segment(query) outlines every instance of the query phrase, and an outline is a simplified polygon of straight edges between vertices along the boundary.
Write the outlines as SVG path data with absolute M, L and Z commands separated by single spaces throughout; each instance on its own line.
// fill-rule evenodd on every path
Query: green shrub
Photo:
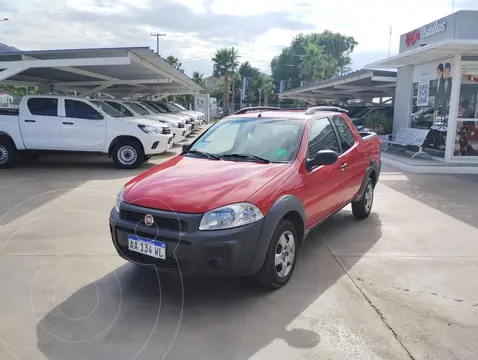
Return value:
M 376 112 L 372 112 L 367 118 L 364 125 L 372 131 L 377 133 L 379 135 L 386 135 L 391 133 L 393 124 L 392 120 L 387 117 L 386 114 Z

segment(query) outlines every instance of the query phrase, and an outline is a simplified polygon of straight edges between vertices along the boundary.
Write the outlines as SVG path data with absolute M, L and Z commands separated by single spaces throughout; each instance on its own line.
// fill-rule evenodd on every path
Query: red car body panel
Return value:
M 291 163 L 277 163 L 267 164 L 251 162 L 240 162 L 202 159 L 193 157 L 178 156 L 136 177 L 126 184 L 124 195 L 125 202 L 149 208 L 188 213 L 203 213 L 228 204 L 246 201 L 255 204 L 266 216 L 275 201 L 283 195 L 292 195 L 301 200 L 306 212 L 306 229 L 310 228 L 354 199 L 358 193 L 364 180 L 367 168 L 373 160 L 380 160 L 381 140 L 375 135 L 366 140 L 362 138 L 346 115 L 338 113 L 323 113 L 323 116 L 339 116 L 345 119 L 354 134 L 356 144 L 339 156 L 339 160 L 335 164 L 318 167 L 309 172 L 306 167 L 306 157 L 311 123 L 311 119 L 303 119 L 306 123 L 302 140 L 296 159 Z M 262 115 L 277 118 L 291 116 L 281 112 L 273 112 Z M 250 113 L 236 117 L 251 117 Z

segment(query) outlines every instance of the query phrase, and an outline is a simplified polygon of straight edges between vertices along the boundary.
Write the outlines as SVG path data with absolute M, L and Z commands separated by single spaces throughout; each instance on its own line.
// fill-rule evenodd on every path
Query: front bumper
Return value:
M 155 155 L 160 154 L 169 150 L 173 145 L 173 134 L 165 135 L 159 134 L 157 135 L 152 135 L 146 140 L 148 141 L 143 141 L 144 150 L 146 155 Z
M 175 144 L 185 139 L 186 129 L 184 128 L 171 128 L 172 132 L 174 136 L 172 141 L 174 145 Z
M 119 255 L 128 261 L 144 265 L 155 265 L 158 269 L 178 273 L 212 276 L 239 276 L 253 274 L 259 270 L 254 262 L 256 249 L 257 251 L 263 224 L 263 220 L 244 226 L 232 229 L 208 231 L 199 231 L 198 229 L 202 214 L 190 214 L 150 209 L 123 203 L 120 207 L 120 214 L 113 208 L 110 214 L 110 230 L 113 243 Z M 134 252 L 128 249 L 128 234 L 138 235 L 153 240 L 157 240 L 166 244 L 166 260 L 158 259 Z M 147 213 L 155 217 L 155 223 L 150 228 L 144 224 L 144 217 Z

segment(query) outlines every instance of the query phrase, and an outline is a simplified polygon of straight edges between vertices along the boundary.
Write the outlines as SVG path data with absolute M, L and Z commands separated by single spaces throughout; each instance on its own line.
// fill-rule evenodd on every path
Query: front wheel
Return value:
M 16 159 L 17 151 L 12 141 L 8 138 L 1 138 L 0 136 L 0 169 L 12 167 L 14 164 Z
M 133 169 L 139 167 L 144 160 L 144 152 L 140 143 L 133 141 L 128 141 L 126 142 L 121 142 L 115 146 L 112 153 L 112 157 L 116 167 L 123 169 Z
M 370 214 L 372 208 L 374 196 L 374 186 L 373 182 L 371 178 L 369 178 L 365 187 L 364 193 L 362 197 L 359 201 L 352 203 L 352 212 L 356 219 L 363 219 L 367 218 Z
M 275 231 L 263 265 L 256 277 L 257 280 L 264 286 L 271 289 L 277 289 L 283 287 L 290 279 L 295 268 L 297 256 L 298 237 L 297 232 L 294 226 L 289 220 L 283 219 L 278 225 Z

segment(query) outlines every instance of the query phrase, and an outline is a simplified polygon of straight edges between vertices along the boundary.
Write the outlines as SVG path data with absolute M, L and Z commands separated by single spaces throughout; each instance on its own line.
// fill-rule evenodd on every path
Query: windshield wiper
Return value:
M 198 155 L 212 159 L 216 160 L 220 160 L 221 159 L 219 156 L 206 152 L 195 150 L 187 150 L 183 153 L 189 153 Z
M 271 163 L 271 161 L 267 159 L 255 155 L 249 154 L 239 154 L 235 153 L 233 154 L 223 154 L 222 157 L 225 158 L 232 157 L 245 159 L 254 160 L 260 162 L 267 163 Z

